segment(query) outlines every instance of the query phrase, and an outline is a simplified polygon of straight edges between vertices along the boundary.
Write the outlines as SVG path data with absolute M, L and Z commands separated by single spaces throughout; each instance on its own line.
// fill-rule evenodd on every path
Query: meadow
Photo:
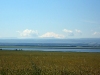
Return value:
M 95 53 L 97 52 L 92 53 L 86 52 L 46 52 L 38 51 L 40 52 L 32 51 L 5 51 L 1 50 L 0 53 L 0 75 L 100 75 L 100 53 Z

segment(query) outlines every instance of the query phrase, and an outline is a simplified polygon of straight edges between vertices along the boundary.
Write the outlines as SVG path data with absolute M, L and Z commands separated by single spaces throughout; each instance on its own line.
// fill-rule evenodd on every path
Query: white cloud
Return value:
M 53 32 L 48 32 L 39 37 L 44 38 L 64 38 L 64 35 L 57 34 Z
M 66 35 L 73 36 L 74 34 L 72 30 L 63 29 L 64 32 L 68 34 Z
M 34 37 L 38 36 L 38 32 L 39 31 L 35 30 L 26 29 L 22 31 L 16 31 L 19 33 L 21 37 Z
M 62 30 L 67 33 L 72 33 L 74 31 L 70 30 L 64 29 Z
M 93 35 L 100 35 L 100 32 L 94 32 Z
M 77 29 L 75 29 L 75 31 L 76 33 L 81 35 L 82 33 L 82 31 Z

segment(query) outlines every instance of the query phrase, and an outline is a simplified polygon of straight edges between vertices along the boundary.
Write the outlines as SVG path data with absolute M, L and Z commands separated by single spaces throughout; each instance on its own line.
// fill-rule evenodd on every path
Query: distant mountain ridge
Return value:
M 40 49 L 38 50 L 43 49 L 100 49 L 100 39 L 0 39 L 0 49 L 4 50 L 8 49 L 11 50 L 8 48 L 12 48 L 13 50 L 18 49 L 23 49 L 24 51 L 25 48 L 29 48 L 30 49 L 31 47 L 33 51 L 33 47 L 35 49 Z
M 100 44 L 100 38 L 83 38 L 81 39 L 0 39 L 0 43 L 86 43 L 97 44 L 95 43 Z

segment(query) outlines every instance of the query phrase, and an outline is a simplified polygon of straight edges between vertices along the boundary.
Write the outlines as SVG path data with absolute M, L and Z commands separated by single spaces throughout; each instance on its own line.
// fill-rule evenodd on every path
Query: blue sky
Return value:
M 34 38 L 38 39 L 53 38 L 63 39 L 72 38 L 100 38 L 100 0 L 0 0 L 0 38 Z

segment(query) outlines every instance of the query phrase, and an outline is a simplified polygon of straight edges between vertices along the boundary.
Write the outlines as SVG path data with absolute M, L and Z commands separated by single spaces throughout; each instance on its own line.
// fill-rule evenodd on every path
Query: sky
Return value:
M 77 38 L 100 38 L 100 0 L 0 0 L 0 38 L 23 38 L 42 39 L 52 38 L 56 39 L 60 39 Z

